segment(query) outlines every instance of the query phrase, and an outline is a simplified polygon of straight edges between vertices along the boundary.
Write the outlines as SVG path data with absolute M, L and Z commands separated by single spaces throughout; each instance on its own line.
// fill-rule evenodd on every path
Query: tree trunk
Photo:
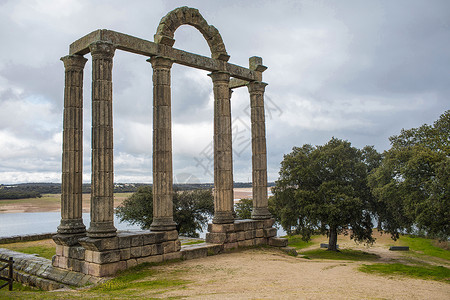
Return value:
M 337 246 L 337 230 L 335 226 L 330 226 L 329 237 L 328 250 L 331 251 L 338 251 Z

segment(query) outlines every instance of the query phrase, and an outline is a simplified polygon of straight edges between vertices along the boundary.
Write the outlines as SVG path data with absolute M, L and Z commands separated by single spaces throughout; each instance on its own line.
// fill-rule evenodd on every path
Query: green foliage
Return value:
M 173 198 L 174 220 L 177 225 L 177 229 L 180 235 L 192 237 L 197 237 L 200 235 L 195 231 L 201 231 L 203 226 L 208 222 L 208 217 L 213 215 L 214 211 L 214 207 L 213 196 L 211 190 L 196 190 L 192 191 L 175 192 Z M 144 229 L 149 229 L 153 220 L 153 196 L 151 187 L 147 186 L 141 186 L 134 194 L 127 199 L 123 201 L 121 205 L 116 209 L 116 213 L 121 222 L 125 221 L 130 223 L 139 225 Z
M 308 145 L 301 147 L 294 147 L 290 154 L 285 155 L 281 164 L 280 177 L 273 189 L 274 196 L 269 202 L 269 206 L 277 221 L 286 231 L 290 235 L 294 233 L 301 235 L 304 240 L 309 240 L 312 234 L 316 232 L 325 233 L 330 237 L 330 250 L 336 250 L 337 234 L 342 233 L 350 233 L 352 238 L 358 241 L 373 242 L 372 231 L 371 211 L 373 198 L 367 185 L 368 162 L 372 168 L 376 163 L 375 149 L 368 147 L 362 151 L 352 147 L 349 142 L 333 138 L 327 144 L 315 147 Z
M 416 266 L 406 265 L 398 263 L 392 264 L 382 264 L 362 265 L 359 269 L 360 271 L 368 273 L 376 273 L 386 275 L 401 275 L 409 277 L 434 280 L 441 281 L 450 282 L 450 269 L 442 266 Z
M 339 252 L 333 251 L 329 251 L 322 249 L 313 250 L 301 252 L 302 255 L 306 255 L 308 258 L 315 259 L 325 259 L 340 260 L 363 261 L 375 261 L 379 259 L 379 256 L 375 254 L 369 253 L 363 251 L 347 249 L 341 250 Z
M 149 186 L 142 186 L 134 193 L 128 198 L 122 202 L 122 204 L 116 208 L 115 213 L 120 218 L 120 222 L 127 222 L 134 225 L 134 224 L 138 225 L 143 229 L 149 229 L 151 224 L 153 220 L 153 199 L 152 188 Z
M 196 231 L 202 231 L 202 226 L 206 225 L 209 217 L 213 216 L 214 212 L 214 202 L 213 195 L 211 190 L 196 190 L 192 191 L 175 192 L 173 200 L 174 210 L 174 220 L 177 225 L 177 229 L 180 234 L 191 237 L 198 237 L 199 235 Z
M 235 205 L 235 212 L 238 219 L 251 219 L 251 214 L 253 207 L 253 203 L 252 199 L 242 199 L 236 204 Z
M 392 147 L 384 153 L 384 158 L 381 165 L 369 176 L 369 184 L 377 201 L 379 222 L 381 228 L 392 234 L 394 238 L 398 238 L 400 232 L 411 232 L 415 229 L 425 232 L 432 237 L 438 237 L 446 241 L 450 236 L 450 127 L 450 110 L 444 113 L 433 125 L 425 125 L 407 130 L 402 130 L 400 135 L 390 137 Z

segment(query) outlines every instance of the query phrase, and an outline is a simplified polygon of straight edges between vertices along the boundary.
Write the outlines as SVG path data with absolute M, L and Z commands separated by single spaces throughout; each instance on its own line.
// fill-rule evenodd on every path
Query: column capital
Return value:
M 94 57 L 110 59 L 114 57 L 115 47 L 112 43 L 103 41 L 98 41 L 89 45 L 89 48 L 92 56 Z
M 249 58 L 249 68 L 252 70 L 263 73 L 267 68 L 267 67 L 263 65 L 263 61 L 261 57 L 254 56 Z
M 69 55 L 65 56 L 60 58 L 60 59 L 64 64 L 65 70 L 68 71 L 82 71 L 87 61 L 87 59 L 80 55 Z
M 227 82 L 227 84 L 230 80 L 230 74 L 229 72 L 221 71 L 215 71 L 213 72 L 208 74 L 212 79 L 213 82 Z
M 153 56 L 146 61 L 151 63 L 153 68 L 165 68 L 170 69 L 172 66 L 174 61 L 171 58 L 162 56 Z
M 254 82 L 249 82 L 247 85 L 249 92 L 249 93 L 258 92 L 263 92 L 265 91 L 265 87 L 269 84 L 263 82 L 257 81 L 252 81 Z

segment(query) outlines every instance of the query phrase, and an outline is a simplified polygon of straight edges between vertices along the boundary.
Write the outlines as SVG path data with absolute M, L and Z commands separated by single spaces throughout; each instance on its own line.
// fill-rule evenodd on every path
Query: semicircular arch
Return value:
M 212 58 L 227 61 L 230 57 L 227 53 L 226 49 L 219 31 L 214 26 L 209 25 L 197 9 L 184 6 L 174 9 L 161 19 L 154 38 L 155 43 L 167 45 L 172 47 L 175 41 L 174 38 L 174 34 L 178 27 L 182 25 L 190 25 L 199 30 L 207 42 L 210 49 Z

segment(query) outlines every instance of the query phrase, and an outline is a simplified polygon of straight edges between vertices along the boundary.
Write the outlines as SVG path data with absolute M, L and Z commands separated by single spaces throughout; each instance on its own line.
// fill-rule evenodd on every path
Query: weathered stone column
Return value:
M 167 231 L 176 229 L 176 224 L 173 220 L 173 182 L 172 159 L 172 143 L 171 120 L 171 76 L 170 72 L 173 61 L 168 58 L 156 56 L 148 60 L 151 62 L 153 69 L 153 221 L 150 229 L 153 231 Z
M 266 146 L 265 123 L 264 98 L 264 91 L 267 84 L 262 82 L 250 82 L 248 85 L 248 89 L 250 94 L 251 108 L 251 119 L 252 141 L 252 170 L 253 204 L 252 219 L 267 219 L 272 217 L 268 210 L 267 181 L 267 163 Z
M 92 150 L 91 209 L 90 214 L 91 218 L 90 227 L 87 234 L 90 238 L 107 237 L 111 237 L 116 235 L 116 230 L 113 217 L 114 211 L 113 194 L 114 184 L 113 161 L 113 133 L 112 88 L 112 75 L 113 59 L 115 48 L 111 43 L 99 41 L 90 45 L 90 49 L 92 57 Z
M 215 210 L 213 219 L 213 223 L 220 224 L 234 222 L 233 213 L 233 175 L 232 152 L 232 138 L 230 92 L 229 87 L 230 75 L 226 72 L 216 71 L 209 74 L 213 81 L 214 101 L 214 204 Z
M 64 62 L 65 72 L 64 106 L 63 123 L 63 143 L 62 166 L 61 205 L 61 222 L 57 229 L 58 234 L 62 234 L 79 235 L 84 236 L 86 229 L 82 219 L 82 184 L 83 146 L 83 70 L 87 59 L 79 55 L 71 55 L 60 58 Z

